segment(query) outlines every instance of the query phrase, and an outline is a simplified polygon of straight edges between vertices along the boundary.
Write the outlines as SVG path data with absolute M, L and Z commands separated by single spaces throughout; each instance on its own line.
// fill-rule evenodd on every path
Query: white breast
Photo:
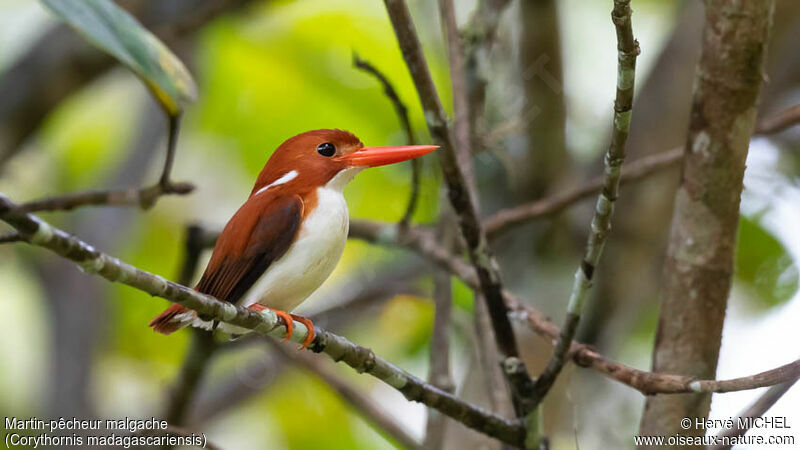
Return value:
M 359 170 L 348 169 L 341 172 L 324 187 L 317 189 L 318 202 L 316 207 L 305 219 L 296 240 L 282 257 L 274 262 L 251 290 L 242 304 L 246 306 L 256 303 L 272 308 L 287 311 L 291 311 L 312 294 L 328 277 L 336 266 L 342 254 L 347 238 L 349 223 L 348 208 L 341 189 Z

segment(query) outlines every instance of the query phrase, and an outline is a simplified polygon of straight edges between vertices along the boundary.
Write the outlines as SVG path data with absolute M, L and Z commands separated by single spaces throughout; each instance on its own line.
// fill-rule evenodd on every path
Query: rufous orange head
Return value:
M 365 147 L 357 137 L 348 131 L 336 129 L 322 129 L 304 132 L 285 141 L 277 148 L 264 167 L 255 184 L 252 193 L 276 184 L 291 184 L 296 189 L 302 190 L 306 188 L 311 189 L 328 185 L 332 180 L 341 181 L 341 187 L 345 184 L 362 169 L 401 162 L 427 154 L 439 147 L 434 145 L 393 146 L 381 147 Z

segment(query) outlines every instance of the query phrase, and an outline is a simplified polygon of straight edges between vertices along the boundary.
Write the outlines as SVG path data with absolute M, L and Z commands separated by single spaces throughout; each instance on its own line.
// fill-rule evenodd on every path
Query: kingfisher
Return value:
M 314 325 L 309 319 L 290 313 L 316 290 L 329 276 L 339 261 L 346 243 L 349 226 L 349 212 L 342 190 L 362 169 L 407 161 L 434 151 L 439 146 L 425 145 L 366 147 L 352 132 L 336 129 L 322 129 L 304 132 L 285 141 L 273 153 L 260 173 L 248 198 L 229 220 L 217 240 L 206 268 L 194 290 L 256 311 L 273 310 L 286 326 L 286 340 L 291 337 L 294 319 L 309 329 L 301 348 L 307 347 L 314 340 Z M 215 324 L 198 316 L 196 312 L 174 303 L 149 323 L 155 331 L 167 335 L 189 325 L 211 329 Z

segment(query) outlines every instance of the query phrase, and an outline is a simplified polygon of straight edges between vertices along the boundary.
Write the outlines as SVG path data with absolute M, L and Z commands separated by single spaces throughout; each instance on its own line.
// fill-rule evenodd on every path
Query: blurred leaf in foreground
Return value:
M 754 292 L 754 297 L 762 307 L 770 307 L 778 305 L 788 300 L 796 293 L 798 286 L 798 267 L 783 245 L 754 219 L 742 217 L 740 221 L 738 233 L 738 246 L 736 256 L 736 279 Z
M 182 63 L 170 50 L 128 13 L 114 4 L 111 0 L 41 0 L 42 3 L 94 44 L 113 56 L 133 71 L 146 85 L 169 115 L 176 116 L 182 111 L 182 105 L 196 98 L 196 87 L 191 75 Z

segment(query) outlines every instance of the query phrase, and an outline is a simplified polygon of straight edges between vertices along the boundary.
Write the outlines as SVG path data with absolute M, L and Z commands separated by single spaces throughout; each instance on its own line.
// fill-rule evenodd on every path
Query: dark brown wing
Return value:
M 231 218 L 218 239 L 207 267 L 195 290 L 235 304 L 247 292 L 272 263 L 284 254 L 295 240 L 300 226 L 304 206 L 300 197 L 296 195 L 274 194 L 267 191 L 250 198 Z

